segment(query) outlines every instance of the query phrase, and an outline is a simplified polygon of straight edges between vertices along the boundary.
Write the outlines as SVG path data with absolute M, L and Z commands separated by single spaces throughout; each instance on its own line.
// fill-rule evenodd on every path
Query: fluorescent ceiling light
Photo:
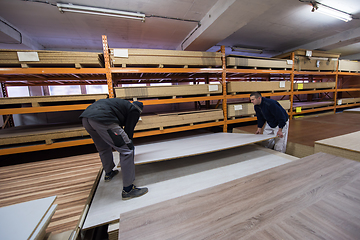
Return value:
M 344 21 L 347 22 L 352 20 L 352 15 L 342 11 L 317 2 L 313 2 L 312 5 L 313 7 L 312 12 L 316 11 L 317 12 L 333 17 Z
M 231 47 L 232 51 L 242 52 L 251 53 L 256 53 L 260 54 L 264 52 L 263 51 L 262 49 L 257 49 L 247 48 L 239 47 L 233 46 L 235 47 Z
M 145 20 L 145 14 L 132 12 L 131 12 L 109 9 L 94 7 L 84 6 L 69 4 L 57 3 L 57 6 L 60 12 L 69 12 L 80 13 L 97 15 L 104 16 L 116 17 L 123 18 L 140 20 L 144 22 Z

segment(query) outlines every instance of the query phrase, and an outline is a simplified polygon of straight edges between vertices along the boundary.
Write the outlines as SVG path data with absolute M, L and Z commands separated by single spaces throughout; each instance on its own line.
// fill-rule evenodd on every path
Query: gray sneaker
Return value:
M 122 191 L 122 199 L 124 200 L 128 200 L 134 198 L 139 197 L 147 193 L 148 192 L 148 188 L 144 187 L 146 188 L 137 188 L 137 187 L 133 185 L 132 189 L 128 192 Z
M 106 174 L 104 179 L 106 183 L 107 182 L 112 181 L 110 180 L 120 172 L 118 170 L 114 170 L 112 171 L 108 174 Z

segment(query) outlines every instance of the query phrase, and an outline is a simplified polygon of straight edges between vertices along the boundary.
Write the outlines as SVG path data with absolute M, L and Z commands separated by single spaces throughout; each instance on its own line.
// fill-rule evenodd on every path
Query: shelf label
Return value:
M 123 49 L 115 48 L 114 51 L 114 57 L 128 58 L 128 49 Z
M 296 107 L 296 113 L 300 113 L 302 110 L 302 108 L 300 107 Z
M 342 105 L 342 100 L 338 100 L 338 105 Z
M 285 88 L 285 81 L 280 81 L 279 86 L 281 88 Z
M 311 57 L 312 55 L 312 51 L 308 50 L 306 50 L 306 55 L 307 57 Z
M 287 64 L 290 65 L 294 64 L 293 63 L 293 60 L 287 60 Z
M 210 84 L 209 86 L 208 84 L 208 89 L 210 92 L 213 91 L 218 91 L 219 87 L 218 89 L 218 85 L 214 85 Z
M 242 105 L 234 105 L 234 109 L 235 111 L 242 110 L 242 108 L 243 110 Z
M 17 52 L 18 60 L 21 61 L 40 61 L 38 55 L 38 53 L 36 52 Z
M 298 89 L 301 89 L 299 90 L 303 89 L 303 84 L 302 83 L 298 83 Z

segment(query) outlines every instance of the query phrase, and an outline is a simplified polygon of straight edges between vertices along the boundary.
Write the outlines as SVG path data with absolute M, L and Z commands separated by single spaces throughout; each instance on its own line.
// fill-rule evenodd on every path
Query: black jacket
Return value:
M 113 123 L 116 123 L 123 127 L 129 138 L 133 140 L 134 129 L 139 119 L 140 115 L 140 111 L 130 102 L 126 100 L 118 98 L 111 98 L 107 99 L 101 99 L 95 102 L 86 108 L 84 112 L 80 116 L 80 118 L 88 118 L 106 125 L 109 125 Z
M 285 125 L 288 119 L 288 115 L 286 111 L 277 101 L 270 99 L 262 97 L 262 100 L 260 105 L 254 105 L 254 110 L 255 108 L 257 119 L 259 129 L 260 128 L 262 128 L 266 121 L 272 129 L 278 126 L 282 129 Z

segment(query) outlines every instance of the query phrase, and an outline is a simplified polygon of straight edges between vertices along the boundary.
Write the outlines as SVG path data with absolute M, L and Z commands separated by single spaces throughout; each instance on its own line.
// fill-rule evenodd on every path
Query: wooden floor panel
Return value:
M 360 178 L 360 163 L 323 153 L 319 153 L 308 157 L 214 187 L 144 208 L 120 214 L 120 222 L 119 239 L 182 239 L 324 239 L 357 239 L 360 234 L 360 220 L 357 214 L 360 210 L 359 197 L 360 192 L 357 188 Z
M 98 154 L 90 154 L 50 160 L 8 166 L 0 168 L 0 207 L 56 195 L 57 197 L 55 203 L 58 207 L 46 231 L 55 233 L 70 230 L 74 230 L 79 220 L 95 181 L 101 168 L 101 163 Z

